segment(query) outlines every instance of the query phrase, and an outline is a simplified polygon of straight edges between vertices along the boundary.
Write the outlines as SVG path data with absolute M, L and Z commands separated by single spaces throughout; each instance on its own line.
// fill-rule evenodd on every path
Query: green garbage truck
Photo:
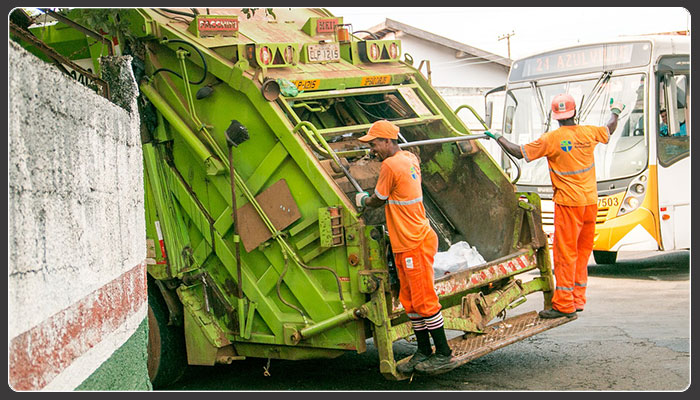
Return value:
M 435 278 L 446 330 L 462 332 L 449 341 L 460 364 L 576 318 L 540 319 L 534 311 L 509 317 L 505 313 L 525 301 L 526 296 L 541 293 L 544 307 L 550 306 L 554 285 L 546 239 L 541 226 L 540 201 L 536 194 L 519 192 L 477 139 L 485 136 L 471 132 L 402 51 L 401 40 L 360 39 L 350 22 L 323 9 L 250 9 L 147 9 L 44 11 L 57 22 L 41 26 L 19 26 L 11 21 L 11 36 L 44 59 L 51 60 L 105 96 L 110 90 L 100 78 L 98 58 L 111 54 L 131 54 L 134 74 L 139 85 L 145 194 L 149 285 L 149 375 L 157 388 L 178 379 L 186 365 L 231 364 L 246 358 L 298 360 L 335 358 L 347 352 L 365 352 L 370 338 L 378 352 L 379 372 L 391 380 L 407 379 L 397 369 L 392 344 L 412 336 L 411 324 L 398 299 L 398 284 L 382 209 L 359 211 L 352 200 L 358 191 L 373 191 L 381 165 L 358 140 L 374 121 L 386 119 L 400 127 L 400 145 L 420 158 L 426 214 L 439 238 L 440 252 L 463 240 L 477 249 L 486 262 L 461 268 Z

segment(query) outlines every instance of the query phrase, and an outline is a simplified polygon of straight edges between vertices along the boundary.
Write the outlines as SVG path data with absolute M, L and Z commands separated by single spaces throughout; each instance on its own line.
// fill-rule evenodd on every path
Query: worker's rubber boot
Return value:
M 457 367 L 458 365 L 457 360 L 451 355 L 453 354 L 445 355 L 435 353 L 425 361 L 420 363 L 415 366 L 415 371 L 429 375 L 435 375 L 447 372 Z
M 418 348 L 414 355 L 410 358 L 408 362 L 397 365 L 397 371 L 405 375 L 409 375 L 414 372 L 415 365 L 427 360 L 432 354 L 432 348 L 430 342 L 430 335 L 428 329 L 414 331 L 418 344 Z
M 420 363 L 415 366 L 415 370 L 422 373 L 432 375 L 438 374 L 450 371 L 458 366 L 457 361 L 452 355 L 452 351 L 447 341 L 444 328 L 443 326 L 435 329 L 429 330 L 435 344 L 436 349 L 435 353 L 425 361 Z
M 406 363 L 398 364 L 397 367 L 397 371 L 405 375 L 409 375 L 413 373 L 415 369 L 416 365 L 417 365 L 429 359 L 430 356 L 424 354 L 418 349 L 411 358 Z
M 553 309 L 549 309 L 541 311 L 539 313 L 540 318 L 549 319 L 557 318 L 562 317 L 566 317 L 571 318 L 575 316 L 577 312 L 565 313 L 557 310 L 552 308 Z

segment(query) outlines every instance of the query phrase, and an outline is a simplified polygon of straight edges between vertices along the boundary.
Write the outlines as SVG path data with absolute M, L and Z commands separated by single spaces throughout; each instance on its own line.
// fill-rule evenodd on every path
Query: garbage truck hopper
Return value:
M 358 191 L 374 191 L 381 161 L 370 157 L 367 146 L 357 140 L 375 120 L 386 119 L 400 127 L 400 145 L 420 158 L 426 214 L 439 238 L 440 252 L 463 240 L 476 247 L 486 262 L 435 279 L 446 329 L 464 332 L 450 342 L 461 363 L 573 319 L 540 320 L 535 312 L 497 320 L 532 294 L 541 293 L 544 307 L 549 306 L 554 285 L 537 194 L 519 193 L 477 139 L 484 135 L 473 134 L 403 53 L 400 40 L 364 40 L 353 34 L 351 22 L 322 9 L 198 9 L 130 9 L 118 11 L 120 32 L 113 34 L 121 52 L 133 56 L 134 74 L 140 87 L 149 264 L 150 330 L 149 368 L 152 380 L 161 386 L 180 376 L 182 364 L 207 365 L 232 363 L 247 357 L 293 360 L 336 357 L 349 351 L 364 352 L 371 337 L 379 353 L 379 371 L 389 379 L 406 379 L 397 370 L 392 343 L 412 336 L 411 325 L 398 299 L 398 285 L 382 209 L 358 211 L 352 199 Z M 66 16 L 76 22 L 89 10 L 74 10 Z M 40 40 L 48 29 L 31 31 Z

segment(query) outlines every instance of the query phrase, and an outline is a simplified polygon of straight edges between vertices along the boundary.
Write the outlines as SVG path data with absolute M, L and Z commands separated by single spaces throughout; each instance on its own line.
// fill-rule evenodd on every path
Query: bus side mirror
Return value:
M 488 101 L 486 105 L 485 116 L 485 123 L 489 129 L 491 128 L 493 116 L 493 106 L 494 106 L 492 101 Z

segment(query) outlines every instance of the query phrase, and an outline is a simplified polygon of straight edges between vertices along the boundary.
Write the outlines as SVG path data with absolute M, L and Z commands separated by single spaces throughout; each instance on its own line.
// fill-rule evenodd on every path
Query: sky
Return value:
M 344 23 L 351 23 L 353 31 L 365 30 L 383 22 L 387 18 L 505 57 L 509 56 L 507 39 L 498 40 L 505 35 L 515 33 L 510 38 L 511 59 L 515 59 L 559 47 L 629 35 L 690 30 L 690 13 L 682 7 L 583 7 L 440 7 L 326 7 L 333 15 L 344 17 Z

